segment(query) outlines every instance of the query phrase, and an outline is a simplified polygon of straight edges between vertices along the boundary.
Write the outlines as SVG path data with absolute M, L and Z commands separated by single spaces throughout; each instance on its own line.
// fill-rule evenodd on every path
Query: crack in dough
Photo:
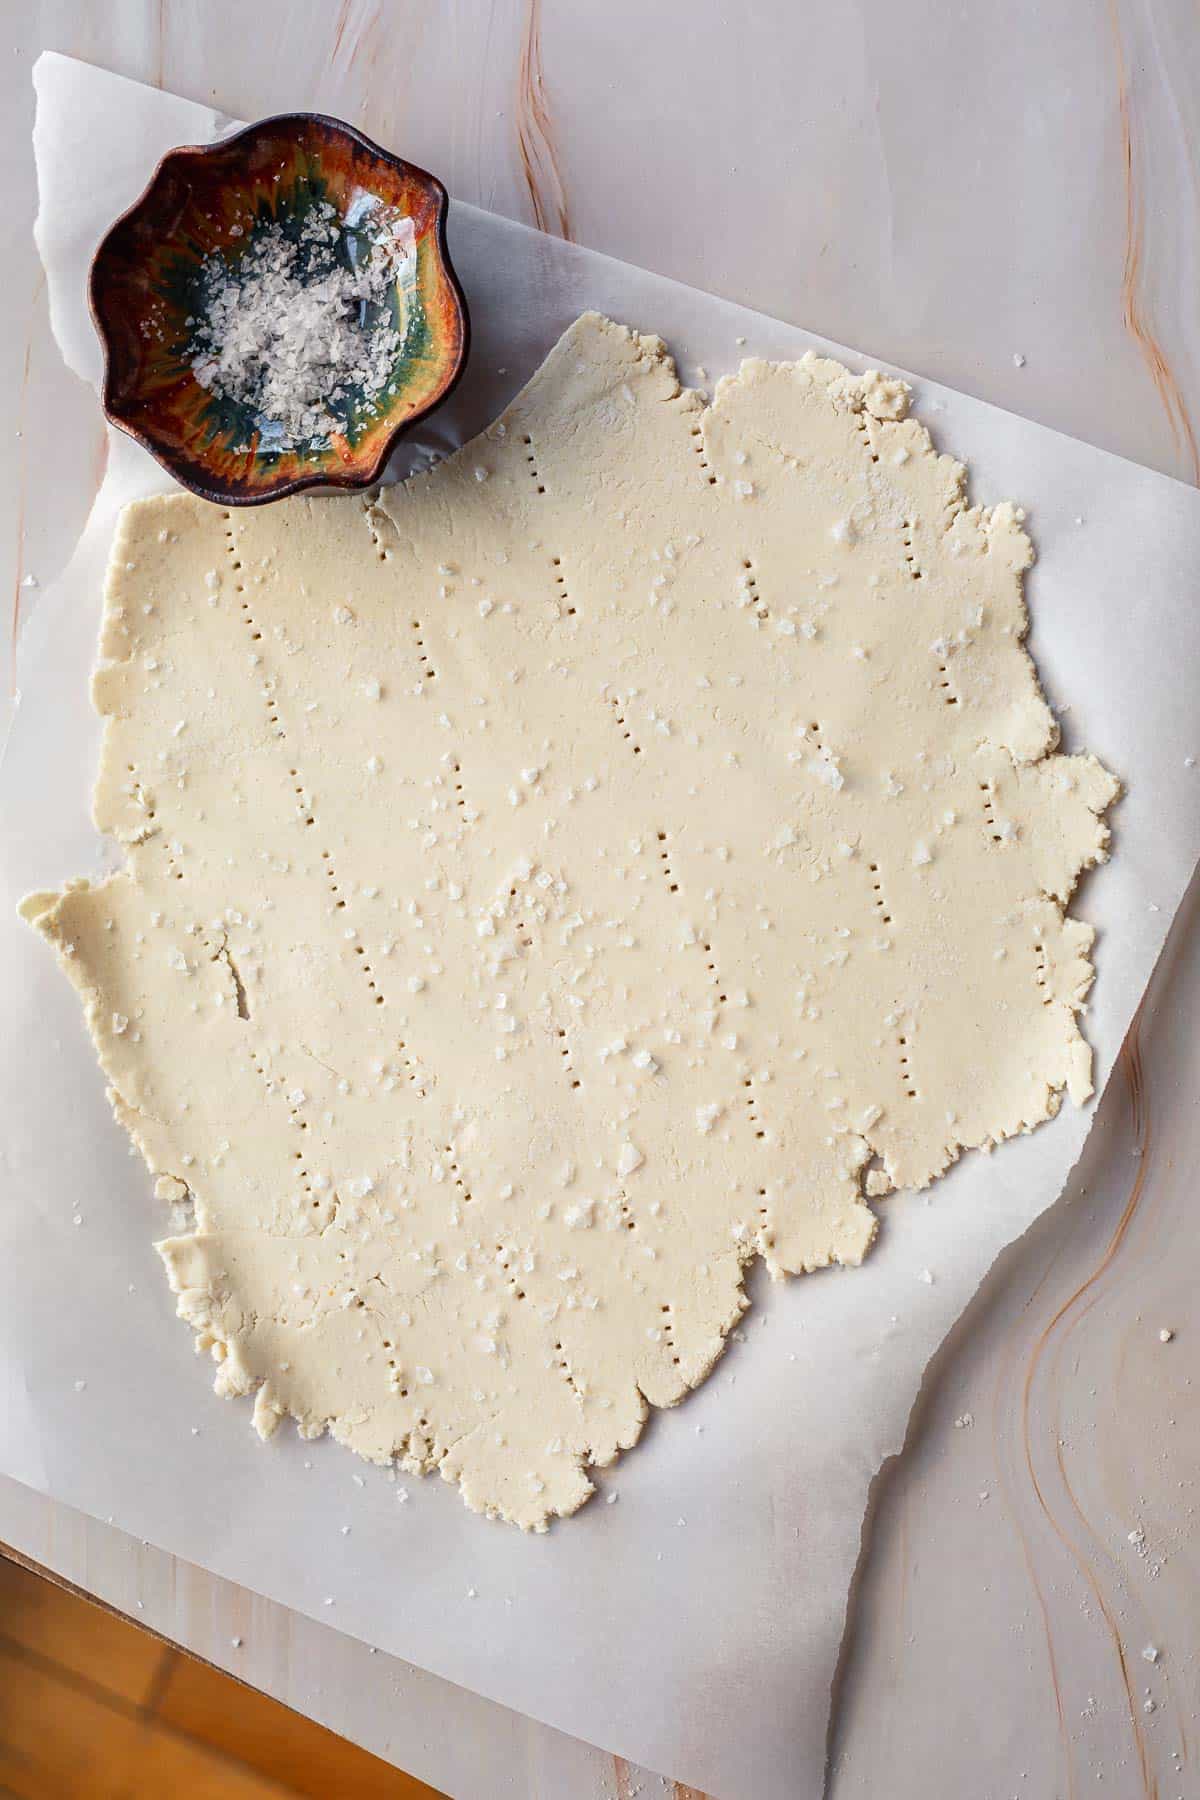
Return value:
M 934 452 L 899 383 L 809 356 L 792 365 L 747 361 L 706 406 L 680 386 L 662 343 L 585 314 L 499 421 L 439 467 L 369 501 L 306 497 L 233 513 L 181 495 L 130 507 L 113 553 L 94 699 L 106 722 L 95 820 L 127 848 L 122 872 L 25 903 L 80 992 L 115 1110 L 153 1172 L 186 1189 L 195 1227 L 159 1245 L 181 1313 L 216 1360 L 219 1392 L 255 1395 L 254 1424 L 266 1437 L 286 1415 L 374 1460 L 443 1473 L 475 1508 L 538 1530 L 593 1491 L 588 1473 L 636 1442 L 651 1406 L 672 1406 L 707 1376 L 747 1304 L 743 1278 L 756 1255 L 777 1275 L 860 1263 L 877 1229 L 865 1196 L 927 1185 L 967 1147 L 990 1147 L 1090 1094 L 1090 1055 L 1076 1024 L 1091 978 L 1091 928 L 1063 915 L 1080 870 L 1104 857 L 1114 781 L 1091 756 L 1064 756 L 1024 644 L 1027 541 L 1012 505 L 969 506 L 961 464 Z

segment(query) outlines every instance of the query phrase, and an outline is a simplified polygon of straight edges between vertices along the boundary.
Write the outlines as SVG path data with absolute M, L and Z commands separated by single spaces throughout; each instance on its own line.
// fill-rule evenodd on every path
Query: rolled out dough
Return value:
M 128 848 L 122 872 L 25 903 L 80 991 L 113 1102 L 178 1222 L 160 1249 L 183 1316 L 216 1359 L 219 1392 L 249 1395 L 264 1436 L 287 1414 L 362 1454 L 457 1480 L 469 1505 L 538 1530 L 592 1492 L 588 1471 L 636 1442 L 650 1406 L 671 1406 L 706 1376 L 743 1310 L 746 1265 L 761 1254 L 775 1274 L 859 1263 L 877 1228 L 867 1197 L 930 1183 L 967 1147 L 989 1147 L 1090 1093 L 1090 1055 L 1075 1022 L 1090 981 L 1090 928 L 1063 915 L 1080 870 L 1104 856 L 1114 781 L 1092 757 L 1052 755 L 1058 735 L 1025 649 L 1021 578 L 1031 551 L 1013 506 L 969 507 L 961 464 L 934 452 L 899 383 L 811 357 L 783 366 L 748 360 L 706 406 L 679 384 L 661 341 L 585 315 L 499 421 L 441 466 L 378 498 L 299 498 L 259 510 L 225 511 L 182 495 L 138 503 L 125 514 L 111 569 L 95 700 L 106 721 L 95 818 Z

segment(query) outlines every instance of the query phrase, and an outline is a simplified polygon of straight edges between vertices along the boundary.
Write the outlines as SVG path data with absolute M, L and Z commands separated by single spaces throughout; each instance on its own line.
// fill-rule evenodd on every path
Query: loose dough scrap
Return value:
M 1091 930 L 1062 911 L 1081 869 L 1104 857 L 1113 780 L 1092 757 L 1051 754 L 1058 735 L 1026 651 L 1021 579 L 1031 551 L 1013 506 L 968 507 L 962 465 L 933 451 L 900 383 L 808 355 L 794 365 L 747 361 L 708 407 L 680 385 L 662 343 L 586 314 L 498 422 L 438 468 L 370 501 L 307 497 L 235 514 L 184 496 L 141 501 L 125 513 L 110 575 L 95 702 L 107 720 L 95 818 L 128 848 L 122 872 L 25 903 L 81 993 L 115 1110 L 186 1226 L 159 1246 L 182 1314 L 217 1360 L 218 1391 L 255 1395 L 254 1422 L 266 1436 L 284 1414 L 364 1455 L 457 1480 L 469 1505 L 538 1530 L 592 1492 L 587 1472 L 636 1442 L 650 1406 L 672 1406 L 706 1376 L 743 1310 L 746 1265 L 761 1254 L 775 1274 L 860 1262 L 877 1227 L 865 1197 L 928 1184 L 967 1147 L 989 1147 L 1090 1093 L 1090 1054 L 1075 1024 L 1090 981 Z

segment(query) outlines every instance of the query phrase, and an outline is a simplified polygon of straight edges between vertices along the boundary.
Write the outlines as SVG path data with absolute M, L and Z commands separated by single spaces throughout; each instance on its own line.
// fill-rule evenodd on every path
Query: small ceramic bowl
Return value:
M 308 113 L 267 118 L 212 146 L 181 147 L 166 154 L 143 195 L 111 228 L 92 259 L 89 298 L 106 359 L 102 400 L 107 418 L 139 441 L 184 486 L 220 504 L 258 504 L 313 486 L 368 487 L 377 480 L 399 435 L 448 397 L 464 369 L 469 345 L 468 311 L 445 245 L 446 191 L 436 178 L 378 147 L 349 125 Z M 244 294 L 252 277 L 237 275 L 243 258 L 276 255 L 281 241 L 297 281 L 343 269 L 370 269 L 373 254 L 392 257 L 353 317 L 377 352 L 323 402 L 318 428 L 268 416 L 279 392 L 213 368 L 213 284 Z M 312 243 L 322 244 L 314 265 Z

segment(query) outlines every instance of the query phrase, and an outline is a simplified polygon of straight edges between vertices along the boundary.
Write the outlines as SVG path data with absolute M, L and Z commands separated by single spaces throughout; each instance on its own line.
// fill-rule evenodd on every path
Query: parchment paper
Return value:
M 990 1157 L 970 1156 L 927 1194 L 884 1201 L 880 1241 L 861 1270 L 754 1284 L 755 1311 L 712 1379 L 680 1409 L 656 1416 L 640 1446 L 603 1480 L 617 1495 L 536 1539 L 472 1516 L 442 1483 L 391 1480 L 330 1444 L 302 1445 L 289 1429 L 264 1450 L 249 1431 L 249 1407 L 216 1400 L 173 1307 L 150 1243 L 162 1225 L 146 1176 L 111 1119 L 73 992 L 12 908 L 23 892 L 106 863 L 87 815 L 99 733 L 86 699 L 108 543 L 120 503 L 165 481 L 138 447 L 114 437 L 108 476 L 74 561 L 41 600 L 20 651 L 21 698 L 0 776 L 0 986 L 8 1017 L 0 1049 L 0 1380 L 0 1469 L 25 1483 L 497 1700 L 731 1800 L 814 1800 L 821 1790 L 829 1693 L 871 1476 L 900 1445 L 923 1367 L 999 1252 L 1060 1194 L 1093 1115 L 1065 1105 L 1058 1120 Z M 941 446 L 969 461 L 975 497 L 1024 501 L 1040 559 L 1029 583 L 1035 658 L 1070 748 L 1090 748 L 1128 784 L 1114 817 L 1116 856 L 1087 883 L 1076 910 L 1098 923 L 1098 977 L 1086 1025 L 1103 1087 L 1200 849 L 1200 731 L 1194 702 L 1200 670 L 1200 493 L 951 391 L 917 381 L 916 408 Z M 400 461 L 461 441 L 495 414 L 578 310 L 592 305 L 669 341 L 688 380 L 713 379 L 747 353 L 787 358 L 815 345 L 859 365 L 882 362 L 468 207 L 453 208 L 449 241 L 472 308 L 475 342 L 468 379 Z M 140 191 L 157 156 L 172 143 L 207 141 L 231 124 L 208 110 L 49 54 L 37 64 L 40 237 L 57 337 L 71 366 L 94 382 L 100 365 L 83 298 L 87 257 L 109 220 Z

